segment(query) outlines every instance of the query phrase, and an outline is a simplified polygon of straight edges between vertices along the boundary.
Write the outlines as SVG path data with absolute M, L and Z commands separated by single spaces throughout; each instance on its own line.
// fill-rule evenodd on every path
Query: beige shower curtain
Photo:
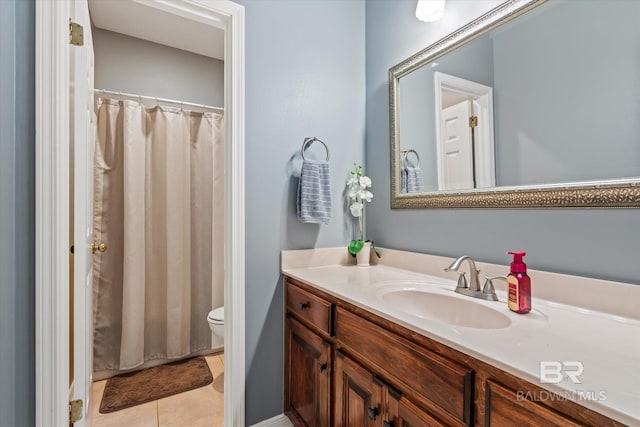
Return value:
M 213 307 L 223 306 L 224 218 L 224 154 L 223 116 L 216 113 L 201 113 L 161 107 L 148 108 L 137 102 L 99 99 L 97 110 L 97 133 L 95 161 L 94 230 L 96 242 L 108 244 L 108 251 L 94 256 L 94 372 L 135 368 L 150 360 L 180 358 L 211 347 L 211 335 L 206 316 Z

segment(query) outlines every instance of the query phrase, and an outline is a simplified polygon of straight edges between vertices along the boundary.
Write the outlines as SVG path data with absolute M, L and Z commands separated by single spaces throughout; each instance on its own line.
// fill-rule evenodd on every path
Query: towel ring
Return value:
M 305 150 L 314 142 L 317 141 L 319 142 L 325 147 L 327 155 L 326 156 L 326 161 L 329 161 L 329 150 L 327 145 L 321 140 L 315 137 L 306 137 L 302 145 L 301 154 L 303 160 L 306 160 L 304 154 Z
M 419 167 L 420 165 L 420 159 L 419 155 L 415 149 L 409 149 L 405 150 L 401 150 L 401 163 L 404 167 L 409 153 L 413 153 L 415 156 L 417 161 L 415 167 Z

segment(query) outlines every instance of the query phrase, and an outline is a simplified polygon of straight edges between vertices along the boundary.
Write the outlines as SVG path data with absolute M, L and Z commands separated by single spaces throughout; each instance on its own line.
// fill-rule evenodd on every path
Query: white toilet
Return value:
M 207 319 L 211 330 L 216 336 L 222 339 L 224 338 L 224 307 L 219 307 L 209 312 Z

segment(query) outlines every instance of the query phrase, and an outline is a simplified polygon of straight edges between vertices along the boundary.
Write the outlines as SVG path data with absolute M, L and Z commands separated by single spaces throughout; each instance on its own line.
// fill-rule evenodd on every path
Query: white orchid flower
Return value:
M 364 209 L 364 204 L 359 202 L 355 202 L 350 205 L 350 209 L 351 213 L 354 217 L 359 217 L 362 215 L 363 207 Z
M 360 222 L 361 222 L 364 215 L 365 202 L 371 202 L 373 197 L 373 193 L 365 189 L 372 186 L 372 180 L 366 176 L 362 176 L 361 172 L 362 166 L 357 166 L 354 171 L 352 171 L 347 183 L 347 194 L 352 203 L 350 205 L 350 211 L 353 216 L 359 218 Z
M 359 184 L 363 187 L 368 188 L 366 187 L 371 187 L 372 183 L 371 179 L 370 178 L 366 176 L 362 176 L 359 180 Z
M 364 200 L 367 202 L 371 202 L 373 195 L 370 191 L 361 191 L 359 195 L 360 199 L 360 200 Z
M 355 200 L 353 201 L 357 200 L 359 189 L 355 188 L 352 187 L 349 191 L 348 195 L 350 199 Z

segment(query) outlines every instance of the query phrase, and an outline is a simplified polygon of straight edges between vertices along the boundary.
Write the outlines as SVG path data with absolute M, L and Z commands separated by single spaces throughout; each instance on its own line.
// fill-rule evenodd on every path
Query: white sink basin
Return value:
M 378 298 L 395 309 L 420 318 L 436 320 L 457 326 L 484 329 L 499 329 L 508 327 L 512 324 L 509 317 L 497 310 L 475 301 L 471 297 L 466 298 L 446 294 L 414 289 L 389 289 L 378 293 Z

